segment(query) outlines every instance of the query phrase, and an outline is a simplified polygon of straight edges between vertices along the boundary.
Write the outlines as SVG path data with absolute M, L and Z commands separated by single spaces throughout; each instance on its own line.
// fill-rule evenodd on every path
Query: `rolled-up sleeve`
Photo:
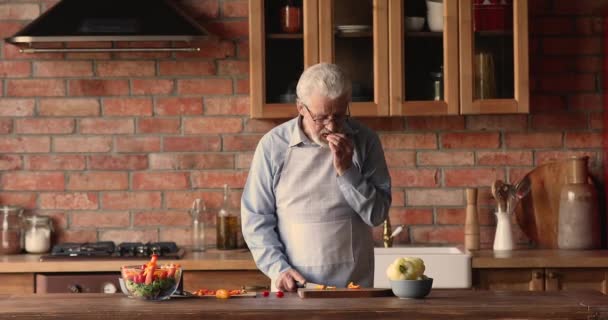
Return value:
M 273 167 L 271 159 L 271 143 L 266 136 L 261 140 L 256 149 L 251 165 L 248 178 L 242 195 L 241 206 L 242 232 L 258 268 L 273 280 L 278 274 L 290 268 L 283 245 L 279 238 L 277 227 L 277 219 L 273 181 Z
M 349 204 L 361 217 L 365 223 L 371 226 L 376 226 L 380 224 L 387 218 L 392 199 L 391 198 L 391 181 L 382 147 L 378 135 L 372 134 L 360 154 L 364 156 L 360 165 L 361 169 L 353 165 L 343 175 L 338 177 L 338 185 L 346 200 Z

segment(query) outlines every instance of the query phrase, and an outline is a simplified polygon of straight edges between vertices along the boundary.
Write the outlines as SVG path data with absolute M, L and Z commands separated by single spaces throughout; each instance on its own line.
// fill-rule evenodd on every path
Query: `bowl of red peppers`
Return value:
M 175 292 L 180 282 L 182 270 L 181 266 L 177 264 L 165 264 L 161 265 L 157 264 L 158 256 L 154 254 L 148 263 L 141 265 L 121 266 L 121 278 L 124 283 L 125 288 L 129 297 L 145 300 L 154 300 L 156 301 L 169 299 L 171 295 Z

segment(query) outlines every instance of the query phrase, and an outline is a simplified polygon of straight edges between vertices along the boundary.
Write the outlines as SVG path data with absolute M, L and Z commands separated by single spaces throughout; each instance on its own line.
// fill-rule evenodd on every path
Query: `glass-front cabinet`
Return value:
M 528 0 L 459 0 L 460 50 L 461 114 L 470 114 L 529 113 L 528 29 Z

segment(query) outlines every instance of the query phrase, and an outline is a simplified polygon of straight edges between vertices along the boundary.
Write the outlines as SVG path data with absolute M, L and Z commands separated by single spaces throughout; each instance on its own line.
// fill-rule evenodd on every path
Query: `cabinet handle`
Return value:
M 538 271 L 534 272 L 533 273 L 533 277 L 534 279 L 538 279 L 542 278 L 542 273 Z
M 550 279 L 554 279 L 557 278 L 557 274 L 553 272 L 549 272 L 548 275 L 548 276 Z

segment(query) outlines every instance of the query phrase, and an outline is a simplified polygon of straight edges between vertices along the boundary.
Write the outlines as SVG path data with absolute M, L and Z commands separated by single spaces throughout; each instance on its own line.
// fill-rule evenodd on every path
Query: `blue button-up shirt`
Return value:
M 300 116 L 274 128 L 262 137 L 256 149 L 241 200 L 241 212 L 243 236 L 246 241 L 258 268 L 273 280 L 281 273 L 290 269 L 284 246 L 278 235 L 275 192 L 280 179 L 287 148 L 304 147 L 311 143 L 300 128 Z M 379 225 L 387 218 L 391 200 L 391 182 L 380 140 L 375 132 L 352 119 L 345 126 L 345 130 L 351 137 L 354 145 L 353 164 L 342 176 L 337 176 L 338 185 L 347 202 L 366 224 L 373 226 Z

